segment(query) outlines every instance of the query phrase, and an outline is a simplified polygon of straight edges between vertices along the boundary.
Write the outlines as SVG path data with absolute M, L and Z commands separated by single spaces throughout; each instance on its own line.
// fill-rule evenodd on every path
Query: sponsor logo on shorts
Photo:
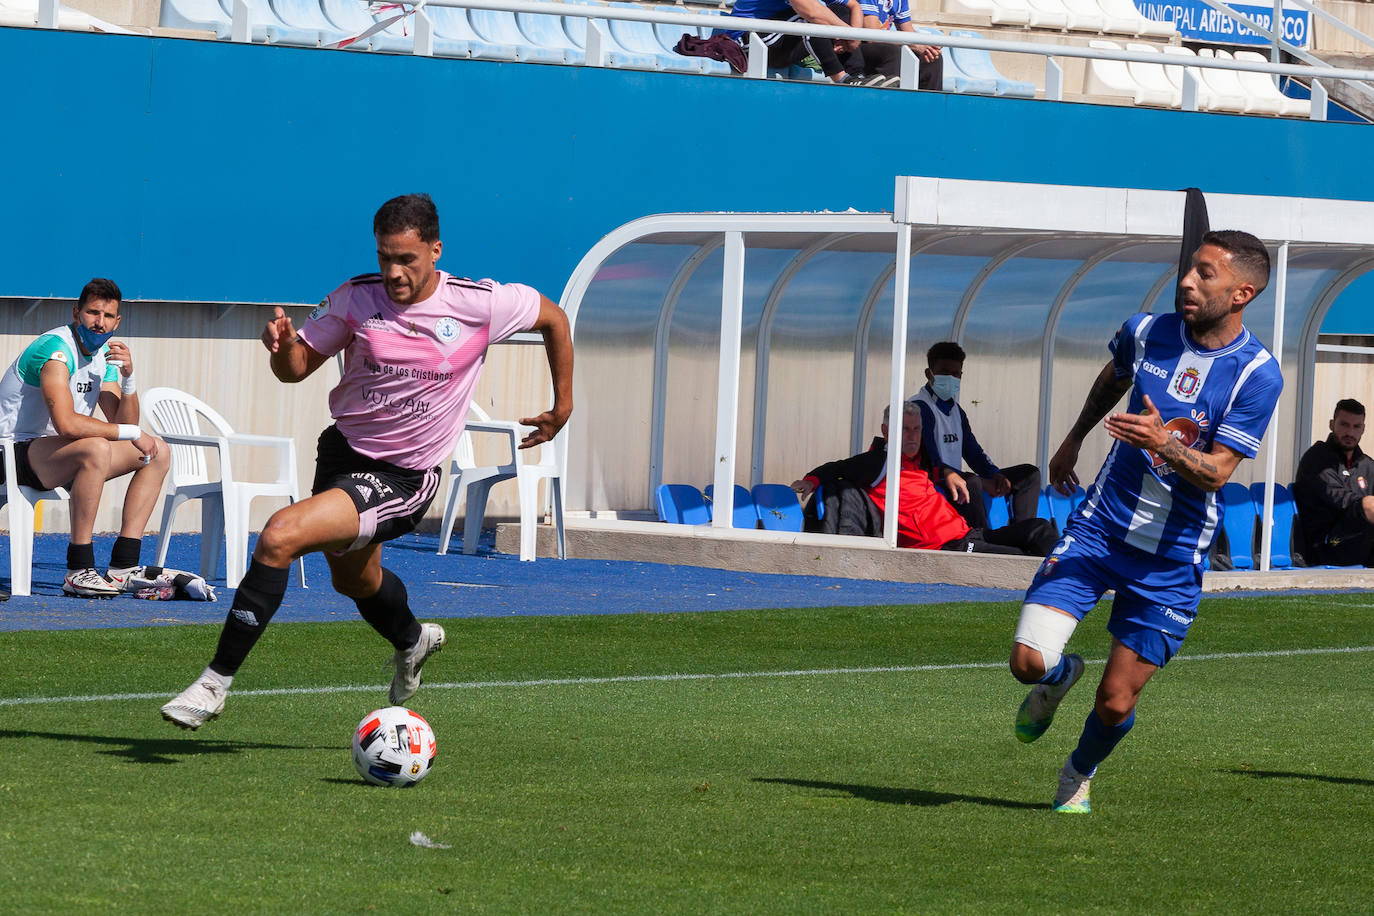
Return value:
M 1165 617 L 1175 622 L 1186 626 L 1191 623 L 1191 618 L 1171 608 L 1164 607 L 1162 610 Z
M 360 472 L 349 475 L 355 480 L 365 484 L 370 484 L 377 492 L 382 497 L 390 496 L 393 492 L 393 488 L 386 484 L 373 474 L 365 472 Z M 372 494 L 368 492 L 364 498 L 369 500 Z M 368 488 L 364 485 L 359 487 L 360 492 Z
M 358 491 L 364 500 L 370 500 L 374 491 L 371 487 L 365 486 L 358 486 Z

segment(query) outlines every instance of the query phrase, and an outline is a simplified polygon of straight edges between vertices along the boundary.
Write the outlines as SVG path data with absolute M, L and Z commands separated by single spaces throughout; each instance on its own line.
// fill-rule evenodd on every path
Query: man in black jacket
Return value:
M 1332 433 L 1325 441 L 1317 442 L 1303 455 L 1297 471 L 1294 492 L 1305 549 L 1304 555 L 1309 564 L 1352 565 L 1374 566 L 1374 461 L 1359 448 L 1365 424 L 1365 407 L 1354 399 L 1343 399 L 1337 403 L 1329 427 Z

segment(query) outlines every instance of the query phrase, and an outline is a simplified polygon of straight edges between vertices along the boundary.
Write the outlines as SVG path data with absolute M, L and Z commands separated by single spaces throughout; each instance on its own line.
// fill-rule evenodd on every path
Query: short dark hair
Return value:
M 953 341 L 941 341 L 931 346 L 927 352 L 927 365 L 932 366 L 937 360 L 953 360 L 963 363 L 966 358 L 966 353 L 958 343 Z
M 1218 230 L 1208 232 L 1203 236 L 1201 244 L 1211 244 L 1230 253 L 1233 269 L 1254 286 L 1256 297 L 1266 288 L 1270 277 L 1271 263 L 1267 248 L 1262 241 L 1250 233 L 1238 230 Z
M 374 234 L 378 236 L 398 234 L 410 229 L 415 230 L 421 240 L 428 243 L 438 241 L 440 237 L 439 217 L 436 206 L 428 194 L 416 193 L 392 198 L 381 206 L 374 217 Z
M 82 289 L 77 302 L 78 307 L 83 306 L 91 299 L 109 300 L 118 303 L 122 302 L 122 294 L 117 284 L 112 280 L 105 278 L 93 278 Z
M 1338 401 L 1333 412 L 1333 420 L 1336 413 L 1343 412 L 1362 417 L 1366 415 L 1365 407 L 1357 400 L 1350 398 L 1346 398 Z

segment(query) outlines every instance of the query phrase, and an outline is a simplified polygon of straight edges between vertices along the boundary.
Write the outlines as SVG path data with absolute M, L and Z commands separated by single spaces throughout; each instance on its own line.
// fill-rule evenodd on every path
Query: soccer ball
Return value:
M 437 750 L 435 735 L 427 721 L 418 714 L 404 707 L 394 706 L 371 711 L 360 723 L 353 734 L 352 747 L 353 762 L 360 776 L 367 782 L 374 785 L 407 787 L 419 782 L 432 768 Z

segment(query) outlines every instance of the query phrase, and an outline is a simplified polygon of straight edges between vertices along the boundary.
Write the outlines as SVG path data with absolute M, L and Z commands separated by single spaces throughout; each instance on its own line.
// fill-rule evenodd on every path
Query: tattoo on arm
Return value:
M 1177 439 L 1170 436 L 1166 444 L 1156 453 L 1181 475 L 1193 483 L 1209 490 L 1219 489 L 1224 480 L 1221 479 L 1221 470 L 1208 454 L 1185 446 Z
M 1070 433 L 1070 437 L 1080 442 L 1105 418 L 1111 409 L 1130 388 L 1132 381 L 1129 377 L 1117 379 L 1110 363 L 1095 380 L 1088 394 L 1083 408 Z

